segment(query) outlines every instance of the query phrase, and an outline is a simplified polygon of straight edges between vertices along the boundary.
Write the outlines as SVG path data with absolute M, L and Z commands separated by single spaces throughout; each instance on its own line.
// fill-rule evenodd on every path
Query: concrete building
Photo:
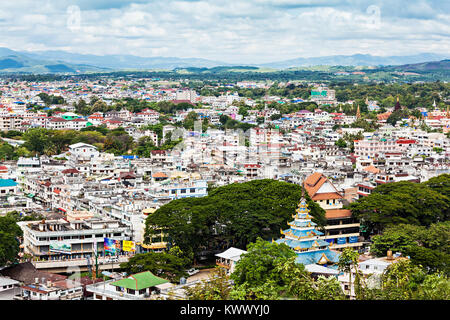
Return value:
M 96 252 L 101 257 L 100 261 L 103 266 L 99 266 L 99 268 L 108 269 L 109 258 L 104 254 L 104 238 L 112 238 L 116 240 L 130 240 L 125 234 L 130 232 L 128 227 L 116 220 L 92 218 L 88 220 L 80 221 L 76 220 L 70 222 L 63 219 L 56 220 L 28 221 L 18 223 L 23 231 L 23 242 L 24 252 L 33 255 L 32 263 L 38 269 L 42 269 L 49 270 L 53 272 L 63 272 L 70 268 L 76 267 L 86 270 L 90 267 Z M 125 254 L 120 254 L 118 261 L 123 262 L 129 260 Z

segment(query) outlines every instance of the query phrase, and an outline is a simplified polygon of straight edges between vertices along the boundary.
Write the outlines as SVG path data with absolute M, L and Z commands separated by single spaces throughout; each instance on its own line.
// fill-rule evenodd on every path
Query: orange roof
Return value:
M 303 186 L 313 201 L 314 200 L 318 200 L 333 199 L 342 198 L 342 197 L 336 189 L 336 193 L 323 193 L 324 196 L 318 195 L 316 195 L 316 193 L 324 183 L 328 181 L 328 180 L 323 174 L 316 172 L 306 178 L 303 184 Z M 330 196 L 330 198 L 327 197 Z
M 326 210 L 326 214 L 325 215 L 326 219 L 330 219 L 345 218 L 351 217 L 352 215 L 351 211 L 347 209 L 329 209 L 331 210 Z
M 339 193 L 335 192 L 337 193 L 323 193 L 317 194 L 310 198 L 314 201 L 319 200 L 337 199 L 341 199 L 342 197 Z
M 375 174 L 380 172 L 381 170 L 372 165 L 368 166 L 363 169 L 368 172 L 373 173 Z
M 380 120 L 385 120 L 389 118 L 389 116 L 393 113 L 389 112 L 385 112 L 387 113 L 379 114 L 377 115 L 377 119 Z
M 156 172 L 158 173 L 154 173 L 152 176 L 152 177 L 157 178 L 166 178 L 168 177 L 165 173 L 161 172 Z

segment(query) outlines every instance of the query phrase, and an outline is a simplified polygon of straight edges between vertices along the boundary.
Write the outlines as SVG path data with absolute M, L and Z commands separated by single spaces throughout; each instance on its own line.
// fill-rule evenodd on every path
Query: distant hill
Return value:
M 438 61 L 424 62 L 422 63 L 408 64 L 397 66 L 391 66 L 384 68 L 387 70 L 392 70 L 410 72 L 417 72 L 424 71 L 422 72 L 433 71 L 450 71 L 450 59 L 445 59 L 447 60 Z
M 209 73 L 216 74 L 230 72 L 250 72 L 248 71 L 255 72 L 260 70 L 260 68 L 259 67 L 251 66 L 216 66 L 218 67 L 206 68 L 197 68 L 193 67 L 183 68 L 176 68 L 172 71 L 182 73 Z
M 428 61 L 434 61 L 449 58 L 449 56 L 428 53 L 413 55 L 405 56 L 388 56 L 384 57 L 380 56 L 375 56 L 368 54 L 340 55 L 326 56 L 322 57 L 300 58 L 270 63 L 263 64 L 260 66 L 280 69 L 284 69 L 298 67 L 303 67 L 323 65 L 332 66 L 376 66 L 397 65 L 401 65 L 413 63 L 420 63 Z
M 322 57 L 300 58 L 263 64 L 237 65 L 224 62 L 198 58 L 154 57 L 142 57 L 131 55 L 102 55 L 81 54 L 59 51 L 46 51 L 20 52 L 5 48 L 0 48 L 0 73 L 79 73 L 106 72 L 126 70 L 174 70 L 179 73 L 212 73 L 235 72 L 247 72 L 251 71 L 260 72 L 310 67 L 323 70 L 335 66 L 352 66 L 357 67 L 364 66 L 385 67 L 383 66 L 409 65 L 413 68 L 420 68 L 414 64 L 432 63 L 428 61 L 444 61 L 450 57 L 436 54 L 427 53 L 405 56 L 390 56 L 384 57 L 367 54 L 341 55 L 326 56 Z M 433 68 L 430 66 L 422 68 Z
M 177 68 L 197 67 L 198 68 L 211 68 L 211 67 L 227 65 L 226 63 L 204 59 L 196 58 L 159 57 L 152 57 L 150 58 L 131 55 L 102 55 L 79 54 L 60 51 L 42 51 L 38 52 L 23 52 L 23 54 L 31 58 L 40 59 L 61 60 L 69 63 L 91 65 L 103 68 L 119 70 L 128 69 L 138 69 L 142 70 L 149 69 L 166 69 L 171 70 Z
M 108 69 L 94 66 L 68 63 L 58 60 L 44 60 L 32 58 L 23 54 L 14 52 L 11 55 L 11 50 L 3 48 L 0 48 L 0 73 L 31 73 L 35 74 L 40 73 L 40 74 L 51 73 L 69 73 L 74 74 L 79 73 L 108 71 Z

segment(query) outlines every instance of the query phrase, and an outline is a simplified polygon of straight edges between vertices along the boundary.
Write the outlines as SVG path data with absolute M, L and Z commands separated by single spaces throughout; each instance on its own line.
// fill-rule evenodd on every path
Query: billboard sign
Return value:
M 121 248 L 120 241 L 121 240 L 116 240 L 109 238 L 104 238 L 104 250 L 105 256 L 117 256 Z
M 356 236 L 352 236 L 350 237 L 349 238 L 349 243 L 357 243 L 358 241 L 358 237 Z
M 135 244 L 133 241 L 129 241 L 123 240 L 122 243 L 122 250 L 128 252 L 134 252 L 136 251 Z
M 67 254 L 71 254 L 72 249 L 71 244 L 62 243 L 58 242 L 54 242 L 56 243 L 51 243 L 49 246 L 49 250 L 50 252 Z

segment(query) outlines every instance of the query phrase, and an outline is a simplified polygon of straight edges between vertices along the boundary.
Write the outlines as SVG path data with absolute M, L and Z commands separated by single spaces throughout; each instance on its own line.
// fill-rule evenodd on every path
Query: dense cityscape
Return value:
M 120 0 L 42 0 L 0 1 L 0 250 L 0 302 L 5 304 L 3 314 L 10 310 L 24 317 L 78 315 L 107 318 L 162 316 L 168 319 L 281 318 L 285 311 L 297 317 L 364 316 L 373 310 L 388 318 L 431 305 L 444 305 L 450 298 L 450 4 L 432 0 L 388 1 L 310 0 Z
M 1 178 L 0 182 L 2 223 L 2 297 L 10 299 L 87 299 L 102 300 L 153 299 L 277 299 L 285 296 L 304 299 L 448 299 L 448 245 L 450 122 L 449 102 L 450 86 L 446 83 L 380 84 L 340 85 L 302 81 L 282 82 L 273 81 L 206 84 L 188 80 L 182 81 L 104 76 L 94 80 L 77 79 L 33 82 L 4 78 L 1 83 Z M 409 274 L 421 275 L 414 290 L 392 284 L 394 280 Z M 264 256 L 269 254 L 280 257 L 266 264 Z M 276 272 L 280 268 L 288 268 L 286 273 Z

